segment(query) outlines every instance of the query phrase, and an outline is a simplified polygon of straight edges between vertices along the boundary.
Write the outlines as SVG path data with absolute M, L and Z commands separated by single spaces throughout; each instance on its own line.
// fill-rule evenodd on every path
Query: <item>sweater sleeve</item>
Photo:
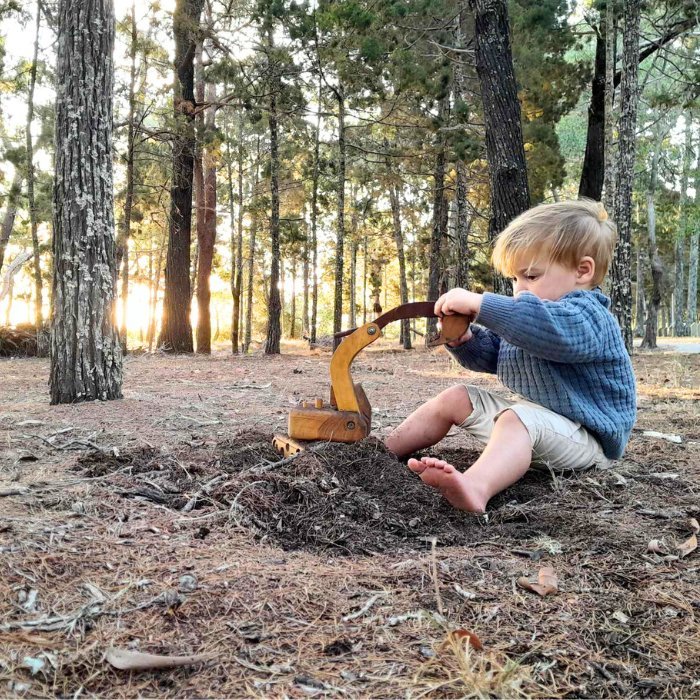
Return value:
M 535 356 L 550 361 L 564 363 L 589 362 L 600 356 L 604 338 L 609 331 L 604 328 L 604 316 L 607 312 L 599 302 L 585 293 L 576 293 L 556 301 L 543 301 L 533 294 L 525 292 L 514 298 L 490 293 L 484 293 L 480 311 L 476 320 L 494 331 L 514 346 L 520 347 Z
M 491 373 L 495 374 L 497 370 L 497 362 L 500 345 L 500 337 L 495 333 L 483 327 L 471 325 L 472 338 L 466 342 L 454 348 L 446 346 L 448 350 L 462 366 L 473 371 Z

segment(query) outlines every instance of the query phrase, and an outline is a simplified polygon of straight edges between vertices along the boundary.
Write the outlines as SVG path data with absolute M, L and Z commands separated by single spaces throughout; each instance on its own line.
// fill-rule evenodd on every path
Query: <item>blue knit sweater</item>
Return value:
M 635 378 L 617 321 L 608 309 L 609 299 L 598 291 L 572 291 L 556 301 L 544 301 L 527 291 L 514 298 L 485 292 L 476 323 L 471 328 L 473 337 L 461 346 L 449 349 L 462 366 L 474 371 L 496 373 L 501 381 L 511 390 L 584 426 L 599 440 L 606 456 L 615 459 L 623 455 L 636 415 Z

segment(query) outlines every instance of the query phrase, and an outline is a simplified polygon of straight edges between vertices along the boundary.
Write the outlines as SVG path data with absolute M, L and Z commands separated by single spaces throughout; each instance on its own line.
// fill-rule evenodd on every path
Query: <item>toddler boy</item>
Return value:
M 539 205 L 519 216 L 497 237 L 492 259 L 497 272 L 512 278 L 514 297 L 452 289 L 438 299 L 434 309 L 438 316 L 460 313 L 473 316 L 476 323 L 449 350 L 461 365 L 473 371 L 495 373 L 508 388 L 520 397 L 512 401 L 472 385 L 455 385 L 422 405 L 387 437 L 386 447 L 401 457 L 433 445 L 446 436 L 452 426 L 460 426 L 487 445 L 481 455 L 463 474 L 445 461 L 429 457 L 408 460 L 408 465 L 427 485 L 437 488 L 455 508 L 482 513 L 491 497 L 520 479 L 531 465 L 556 470 L 581 470 L 622 456 L 636 416 L 635 378 L 617 321 L 609 311 L 609 300 L 599 289 L 611 260 L 617 230 L 600 203 L 583 200 Z

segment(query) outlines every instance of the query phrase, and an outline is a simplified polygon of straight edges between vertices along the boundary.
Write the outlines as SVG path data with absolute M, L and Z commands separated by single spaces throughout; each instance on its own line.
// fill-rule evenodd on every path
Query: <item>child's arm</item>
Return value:
M 455 347 L 446 346 L 448 350 L 462 366 L 473 371 L 491 373 L 495 374 L 497 370 L 497 361 L 500 344 L 500 336 L 484 327 L 470 325 L 471 339 Z
M 515 298 L 488 293 L 483 294 L 477 321 L 500 335 L 510 343 L 526 350 L 532 354 L 545 360 L 565 363 L 588 362 L 600 357 L 604 337 L 610 333 L 603 326 L 607 312 L 600 303 L 587 294 L 578 294 L 559 301 L 543 301 L 533 294 L 525 292 Z

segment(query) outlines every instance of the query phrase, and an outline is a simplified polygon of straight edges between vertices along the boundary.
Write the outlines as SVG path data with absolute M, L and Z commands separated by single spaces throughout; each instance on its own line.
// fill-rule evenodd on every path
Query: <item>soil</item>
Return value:
M 640 352 L 634 359 L 639 385 L 639 418 L 625 458 L 608 470 L 556 476 L 534 471 L 490 502 L 486 517 L 456 512 L 384 449 L 381 438 L 426 398 L 461 380 L 504 392 L 493 377 L 463 372 L 443 351 L 399 351 L 384 342 L 356 360 L 353 373 L 364 385 L 374 409 L 373 436 L 355 445 L 319 444 L 296 458 L 283 460 L 271 445 L 272 432 L 284 432 L 287 410 L 301 400 L 327 395 L 328 354 L 311 355 L 300 346 L 288 346 L 281 357 L 232 357 L 222 350 L 209 357 L 130 356 L 126 362 L 123 401 L 50 407 L 47 394 L 48 361 L 34 358 L 0 361 L 0 565 L 6 574 L 0 581 L 0 688 L 16 696 L 289 697 L 345 695 L 353 697 L 620 696 L 693 697 L 700 695 L 699 550 L 692 550 L 693 518 L 700 518 L 700 356 Z M 168 655 L 209 654 L 207 663 L 169 670 L 130 672 L 114 669 L 104 658 L 110 647 Z M 477 456 L 480 446 L 456 429 L 433 452 L 465 470 Z M 542 567 L 553 567 L 559 590 L 543 597 L 518 585 L 523 576 L 535 582 Z

